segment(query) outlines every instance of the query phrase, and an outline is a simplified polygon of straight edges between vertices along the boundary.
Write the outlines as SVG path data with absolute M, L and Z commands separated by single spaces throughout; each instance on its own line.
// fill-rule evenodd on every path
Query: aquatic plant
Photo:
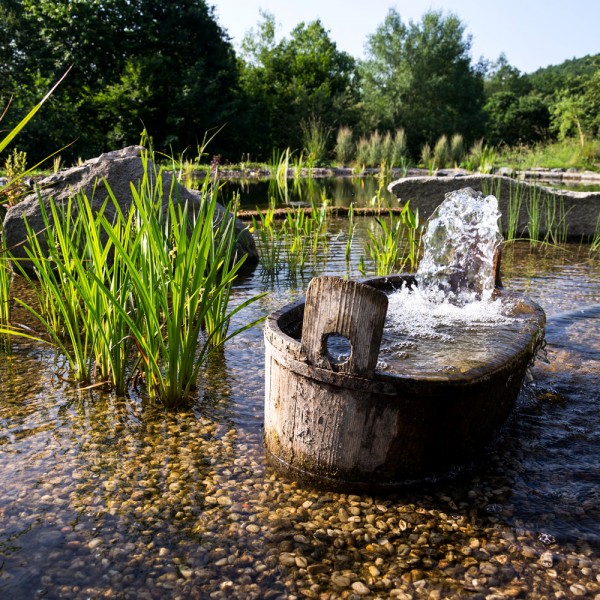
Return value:
M 5 352 L 10 350 L 10 341 L 8 337 L 1 332 L 6 331 L 10 325 L 11 317 L 10 293 L 12 276 L 12 272 L 7 252 L 6 243 L 2 225 L 2 221 L 0 221 L 0 349 Z
M 332 130 L 318 118 L 312 117 L 305 121 L 304 120 L 301 124 L 303 146 L 306 154 L 306 162 L 309 169 L 323 165 L 326 159 L 329 137 Z
M 88 198 L 81 193 L 63 205 L 50 201 L 47 210 L 41 205 L 46 229 L 38 236 L 29 228 L 28 256 L 39 278 L 39 309 L 17 300 L 37 318 L 49 337 L 68 361 L 70 378 L 81 383 L 108 384 L 121 394 L 132 379 L 145 382 L 147 394 L 168 406 L 175 406 L 186 400 L 196 385 L 197 374 L 212 350 L 255 323 L 247 323 L 230 332 L 231 319 L 241 310 L 260 296 L 252 297 L 231 309 L 230 302 L 231 288 L 246 257 L 234 256 L 237 238 L 234 218 L 217 212 L 217 189 L 207 174 L 197 205 L 178 202 L 174 177 L 169 190 L 163 190 L 163 169 L 157 167 L 148 152 L 143 152 L 144 175 L 141 182 L 131 188 L 133 201 L 125 216 L 112 193 L 98 211 L 94 211 Z M 39 239 L 44 240 L 48 248 L 47 256 Z
M 371 167 L 375 167 L 379 166 L 384 158 L 383 138 L 378 130 L 376 130 L 369 136 L 368 155 L 366 164 Z
M 275 201 L 271 196 L 268 209 L 265 211 L 259 211 L 258 216 L 258 220 L 254 215 L 252 218 L 252 232 L 254 236 L 262 272 L 268 276 L 273 277 L 278 273 L 282 263 L 281 256 L 283 248 L 283 238 L 285 233 L 282 228 L 275 225 Z
M 422 229 L 419 225 L 418 211 L 411 211 L 409 202 L 407 202 L 399 215 L 389 212 L 388 218 L 375 217 L 376 228 L 369 232 L 369 240 L 366 246 L 366 251 L 373 265 L 376 276 L 384 276 L 396 272 L 401 272 L 408 268 L 411 272 L 417 266 Z M 365 259 L 361 257 L 359 269 L 363 275 L 367 274 Z
M 434 161 L 431 147 L 429 143 L 424 143 L 421 149 L 420 161 L 424 168 L 428 169 L 429 173 L 432 174 L 435 169 L 435 165 Z
M 433 161 L 437 169 L 438 168 L 445 168 L 450 161 L 450 149 L 448 139 L 446 135 L 441 135 L 438 139 L 434 145 L 432 153 L 433 153 Z
M 327 236 L 326 232 L 328 200 L 324 192 L 319 203 L 311 198 L 311 206 L 309 210 L 303 207 L 295 207 L 286 211 L 282 219 L 276 221 L 275 201 L 271 198 L 269 208 L 252 218 L 253 225 L 252 229 L 257 247 L 263 272 L 270 278 L 285 269 L 287 276 L 293 279 L 316 266 L 317 258 L 327 251 Z
M 390 167 L 401 166 L 402 168 L 406 168 L 407 158 L 406 159 L 407 147 L 407 143 L 405 130 L 402 127 L 396 130 L 393 138 L 393 142 L 388 160 Z
M 23 182 L 23 178 L 27 172 L 27 154 L 15 148 L 7 158 L 4 165 L 8 183 L 3 190 L 3 194 L 5 198 L 5 202 L 8 206 L 12 206 L 18 202 L 22 197 L 26 193 L 27 189 Z
M 596 223 L 594 234 L 591 241 L 590 248 L 590 252 L 596 252 L 600 250 L 600 215 L 599 213 Z
M 452 166 L 456 166 L 460 165 L 463 160 L 464 156 L 464 142 L 462 134 L 454 134 L 450 140 L 449 149 L 449 159 Z
M 348 213 L 348 222 L 347 235 L 345 247 L 345 259 L 348 264 L 351 258 L 352 244 L 354 236 L 355 229 L 354 212 L 354 204 L 350 202 Z

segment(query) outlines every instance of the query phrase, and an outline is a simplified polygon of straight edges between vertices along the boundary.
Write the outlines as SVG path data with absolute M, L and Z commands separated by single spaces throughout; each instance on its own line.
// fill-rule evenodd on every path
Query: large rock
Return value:
M 4 220 L 4 229 L 7 245 L 17 259 L 27 258 L 24 246 L 27 236 L 25 219 L 35 232 L 45 229 L 40 206 L 40 198 L 47 207 L 50 197 L 56 202 L 64 201 L 82 191 L 91 201 L 93 209 L 97 211 L 108 197 L 107 184 L 125 213 L 130 208 L 132 201 L 131 184 L 137 185 L 144 175 L 144 167 L 141 157 L 142 147 L 134 146 L 107 153 L 87 161 L 82 165 L 61 171 L 38 182 L 36 192 L 28 195 L 18 204 L 9 208 Z M 172 183 L 177 187 L 172 196 L 182 203 L 187 202 L 191 205 L 197 205 L 201 198 L 200 192 L 188 189 L 177 182 L 173 182 L 173 173 L 162 171 L 163 206 L 166 206 Z M 236 228 L 241 234 L 238 242 L 237 255 L 243 254 L 248 255 L 247 264 L 256 264 L 258 257 L 253 237 L 242 222 L 236 219 Z M 217 204 L 217 219 L 222 218 L 226 213 L 225 207 Z M 154 176 L 154 168 L 150 162 L 148 169 L 150 176 Z M 21 260 L 21 264 L 28 270 L 28 261 Z M 106 214 L 110 214 L 110 204 Z M 228 218 L 232 218 L 231 214 L 227 213 Z
M 426 220 L 444 199 L 446 193 L 467 187 L 497 197 L 501 214 L 502 228 L 507 230 L 510 200 L 521 196 L 517 230 L 518 236 L 526 233 L 529 219 L 528 206 L 532 197 L 541 205 L 540 235 L 544 236 L 548 228 L 557 230 L 557 222 L 563 214 L 568 227 L 567 234 L 570 239 L 593 238 L 600 213 L 600 192 L 577 192 L 544 187 L 539 183 L 531 183 L 520 181 L 504 176 L 477 174 L 476 175 L 436 177 L 426 176 L 401 178 L 389 184 L 388 190 L 403 202 L 409 201 L 412 208 L 418 208 L 420 217 Z

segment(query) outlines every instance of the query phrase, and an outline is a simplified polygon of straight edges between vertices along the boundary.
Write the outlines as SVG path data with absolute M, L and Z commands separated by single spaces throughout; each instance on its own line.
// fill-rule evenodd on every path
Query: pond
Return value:
M 152 406 L 132 392 L 126 399 L 93 389 L 77 391 L 58 376 L 63 364 L 52 352 L 32 343 L 19 342 L 0 362 L 0 596 L 8 598 L 237 598 L 241 599 L 471 597 L 475 598 L 596 596 L 600 588 L 600 260 L 578 245 L 532 252 L 528 244 L 510 245 L 502 261 L 505 287 L 525 293 L 542 305 L 548 316 L 547 361 L 538 361 L 509 421 L 488 452 L 475 463 L 454 469 L 442 480 L 429 479 L 388 496 L 331 492 L 284 480 L 269 468 L 263 446 L 264 350 L 261 326 L 235 337 L 202 373 L 199 394 L 189 408 L 170 412 Z M 259 268 L 234 289 L 237 303 L 263 289 L 269 294 L 238 317 L 244 321 L 270 313 L 302 295 L 310 277 L 267 277 Z M 344 261 L 346 221 L 331 221 L 329 251 L 314 269 L 316 273 L 358 276 L 357 259 L 372 220 L 359 219 L 352 261 Z
M 355 206 L 365 207 L 375 202 L 384 207 L 398 205 L 397 199 L 386 189 L 389 179 L 381 179 L 376 176 L 371 175 L 352 177 L 330 177 L 287 179 L 285 186 L 277 185 L 274 179 L 232 179 L 225 182 L 220 191 L 220 198 L 223 203 L 227 203 L 234 194 L 239 194 L 241 208 L 251 210 L 257 207 L 262 208 L 267 207 L 271 198 L 280 206 L 286 203 L 295 204 L 305 204 L 310 205 L 311 201 L 321 203 L 323 198 L 327 198 L 329 205 L 348 207 L 352 202 Z

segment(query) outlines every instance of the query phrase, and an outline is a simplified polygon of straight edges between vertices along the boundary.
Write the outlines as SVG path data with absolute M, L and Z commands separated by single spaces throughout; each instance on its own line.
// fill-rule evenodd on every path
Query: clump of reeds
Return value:
M 426 142 L 421 148 L 420 161 L 423 167 L 427 169 L 432 173 L 436 167 L 432 151 L 430 144 Z
M 441 135 L 438 139 L 434 145 L 432 153 L 433 155 L 433 161 L 436 168 L 445 168 L 450 161 L 450 149 L 448 139 L 446 135 Z
M 312 117 L 301 123 L 303 145 L 306 156 L 307 167 L 311 168 L 321 166 L 325 163 L 327 156 L 328 146 L 331 129 L 318 118 Z
M 390 211 L 387 218 L 377 217 L 375 221 L 375 228 L 369 231 L 369 240 L 366 246 L 367 255 L 373 265 L 376 276 L 384 276 L 396 272 L 401 272 L 407 269 L 413 271 L 417 266 L 422 229 L 419 224 L 418 211 L 411 211 L 409 202 L 407 202 L 398 216 Z M 362 274 L 366 275 L 367 270 L 365 261 L 365 257 L 361 257 L 359 267 Z
M 590 244 L 590 252 L 596 252 L 600 250 L 600 214 L 599 214 L 596 221 L 595 231 Z
M 68 360 L 70 378 L 82 384 L 108 385 L 121 394 L 134 382 L 144 382 L 147 395 L 168 406 L 175 406 L 187 400 L 196 386 L 197 375 L 212 349 L 251 325 L 247 324 L 230 332 L 231 319 L 241 309 L 258 298 L 254 297 L 235 307 L 230 307 L 230 291 L 245 257 L 234 257 L 237 237 L 234 219 L 217 211 L 217 190 L 207 174 L 197 205 L 178 202 L 174 177 L 168 190 L 163 190 L 163 170 L 156 167 L 149 152 L 143 154 L 144 178 L 132 190 L 133 202 L 125 214 L 111 192 L 99 210 L 93 210 L 90 199 L 81 193 L 64 204 L 49 202 L 47 209 L 41 204 L 45 225 L 44 232 L 29 231 L 27 253 L 38 277 L 39 308 L 17 300 L 36 317 L 50 339 Z
M 294 207 L 289 209 L 281 220 L 275 219 L 275 201 L 271 199 L 269 209 L 260 212 L 258 218 L 253 217 L 253 231 L 259 255 L 262 271 L 266 276 L 272 278 L 277 274 L 285 271 L 287 277 L 293 279 L 308 272 L 316 271 L 318 261 L 322 259 L 327 250 L 327 237 L 326 232 L 328 199 L 322 195 L 320 203 L 312 201 L 309 211 L 303 207 Z
M 343 166 L 350 164 L 355 150 L 353 139 L 353 133 L 351 128 L 347 126 L 340 126 L 337 132 L 336 141 L 334 152 L 335 159 L 338 165 Z

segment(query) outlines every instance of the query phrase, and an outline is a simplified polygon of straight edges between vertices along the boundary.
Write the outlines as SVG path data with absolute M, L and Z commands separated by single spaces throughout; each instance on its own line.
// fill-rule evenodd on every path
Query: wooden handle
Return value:
M 307 290 L 304 314 L 301 345 L 309 363 L 315 366 L 362 377 L 370 377 L 376 367 L 389 298 L 384 293 L 368 285 L 335 277 L 318 277 L 311 280 Z M 349 341 L 351 352 L 348 360 L 341 362 L 337 361 L 330 355 L 327 347 L 328 338 L 333 335 L 343 336 Z

